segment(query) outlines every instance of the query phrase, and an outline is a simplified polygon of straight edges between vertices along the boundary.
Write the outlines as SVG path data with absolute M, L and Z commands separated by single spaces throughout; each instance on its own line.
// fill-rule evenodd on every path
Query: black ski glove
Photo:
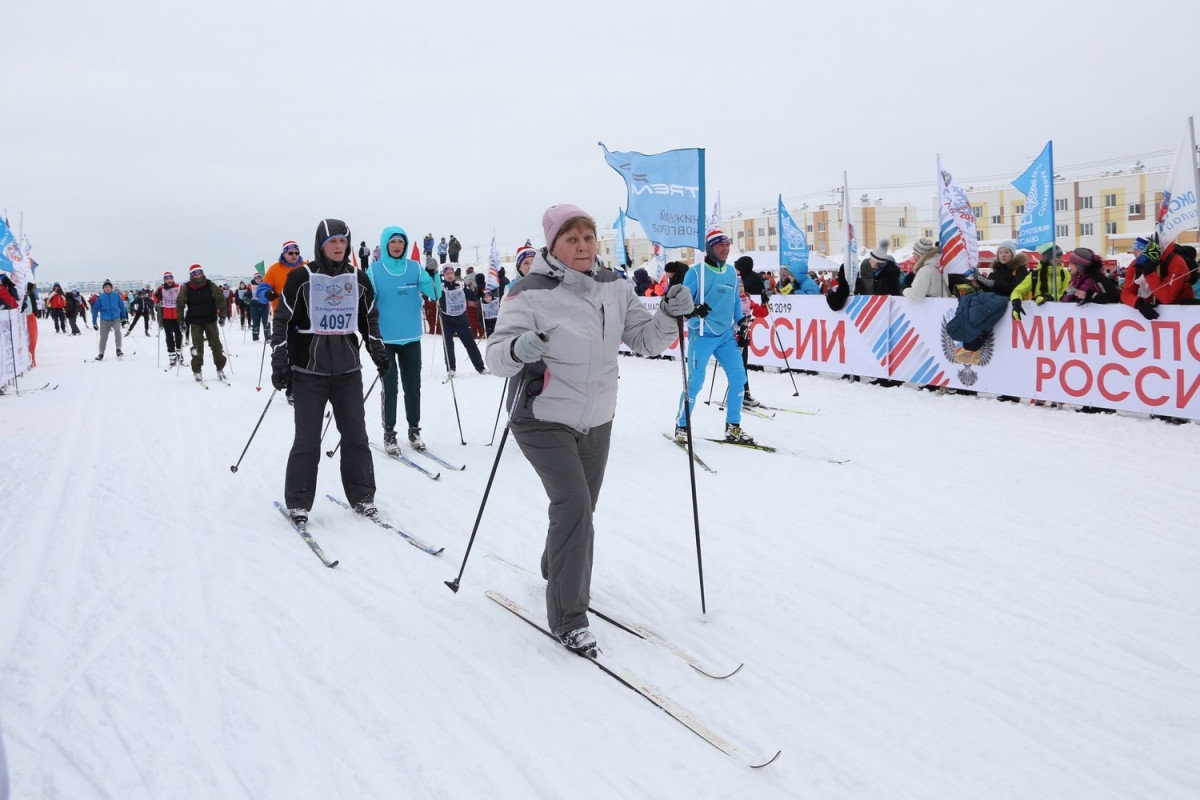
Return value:
M 1019 321 L 1023 318 L 1024 312 L 1022 307 L 1022 303 L 1020 299 L 1012 300 L 1012 318 Z
M 391 365 L 390 360 L 385 356 L 374 359 L 373 360 L 381 380 L 389 372 Z
M 703 319 L 710 313 L 711 307 L 706 303 L 697 304 L 692 312 L 686 316 L 690 318 L 695 317 Z
M 1135 308 L 1148 320 L 1156 320 L 1160 315 L 1149 300 L 1142 298 L 1138 298 L 1135 303 Z
M 271 376 L 271 382 L 273 387 L 277 390 L 284 390 L 286 387 L 286 372 L 281 369 L 273 369 Z

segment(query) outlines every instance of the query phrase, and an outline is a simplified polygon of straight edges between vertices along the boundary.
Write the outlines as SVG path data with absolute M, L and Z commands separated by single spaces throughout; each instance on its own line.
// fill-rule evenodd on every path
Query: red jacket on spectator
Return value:
M 1191 278 L 1185 260 L 1175 252 L 1175 243 L 1173 242 L 1163 250 L 1158 268 L 1147 272 L 1145 278 L 1151 293 L 1152 300 L 1159 304 L 1171 304 L 1194 297 L 1190 282 Z M 1120 301 L 1131 307 L 1135 306 L 1138 296 L 1136 262 L 1128 267 Z

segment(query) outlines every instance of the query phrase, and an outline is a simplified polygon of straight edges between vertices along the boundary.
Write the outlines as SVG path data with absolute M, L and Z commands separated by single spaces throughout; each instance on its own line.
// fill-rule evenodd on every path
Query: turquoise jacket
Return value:
M 423 332 L 422 295 L 436 302 L 441 296 L 441 283 L 426 272 L 418 262 L 407 258 L 409 239 L 404 229 L 396 225 L 384 229 L 380 238 L 381 259 L 373 263 L 365 270 L 375 292 L 381 336 L 385 344 L 406 344 L 420 339 Z M 405 257 L 393 258 L 388 254 L 387 243 L 396 233 L 403 237 Z
M 719 271 L 707 262 L 687 271 L 682 284 L 689 288 L 696 304 L 706 303 L 711 309 L 708 315 L 703 319 L 704 325 L 700 327 L 700 318 L 689 318 L 688 323 L 690 333 L 708 337 L 719 336 L 733 328 L 743 315 L 738 288 L 738 273 L 731 264 L 723 264 Z M 701 295 L 699 273 L 704 270 L 704 291 Z

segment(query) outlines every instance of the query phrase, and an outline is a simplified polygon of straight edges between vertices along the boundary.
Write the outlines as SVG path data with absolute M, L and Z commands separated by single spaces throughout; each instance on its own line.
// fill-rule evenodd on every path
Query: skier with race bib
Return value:
M 439 302 L 446 355 L 448 374 L 453 378 L 456 368 L 456 358 L 454 344 L 455 335 L 462 342 L 475 369 L 480 374 L 487 374 L 482 358 L 471 331 L 467 315 L 468 290 L 455 280 L 455 268 L 448 265 L 442 271 L 444 293 Z
M 287 464 L 284 499 L 288 515 L 296 525 L 305 525 L 314 500 L 320 455 L 321 425 L 328 402 L 341 437 L 341 477 L 347 500 L 358 514 L 375 517 L 375 478 L 366 429 L 362 369 L 359 356 L 359 335 L 366 341 L 368 353 L 382 377 L 388 370 L 388 360 L 380 334 L 374 292 L 366 274 L 352 265 L 349 227 L 339 219 L 325 219 L 319 223 L 315 237 L 314 259 L 305 266 L 294 268 L 289 274 L 274 314 L 272 337 L 272 385 L 278 390 L 286 389 L 290 372 L 294 399 L 295 436 Z

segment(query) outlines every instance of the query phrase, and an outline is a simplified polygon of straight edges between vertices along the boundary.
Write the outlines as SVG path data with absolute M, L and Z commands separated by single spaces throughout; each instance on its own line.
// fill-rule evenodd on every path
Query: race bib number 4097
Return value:
M 332 276 L 313 273 L 310 278 L 309 315 L 312 327 L 306 333 L 321 335 L 344 335 L 354 331 L 358 315 L 358 288 L 356 276 L 352 273 Z

